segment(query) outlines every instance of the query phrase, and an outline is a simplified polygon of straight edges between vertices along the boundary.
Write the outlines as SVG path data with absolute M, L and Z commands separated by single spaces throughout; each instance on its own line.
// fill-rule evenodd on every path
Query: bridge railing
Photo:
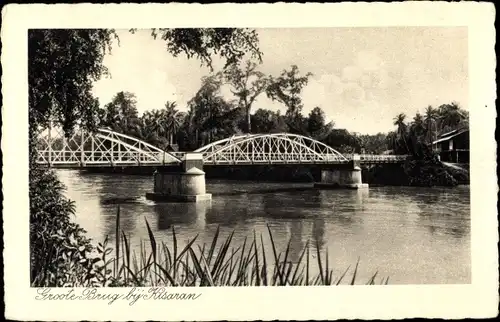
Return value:
M 82 151 L 71 151 L 43 150 L 38 152 L 37 164 L 56 165 L 132 165 L 145 164 L 160 165 L 169 163 L 168 160 L 168 154 L 165 152 L 161 152 L 141 153 L 133 151 Z
M 348 161 L 336 155 L 321 155 L 314 153 L 293 153 L 271 152 L 261 152 L 245 153 L 226 152 L 222 154 L 216 154 L 204 153 L 204 164 L 255 164 L 278 163 L 325 163 L 334 162 L 340 163 Z
M 250 153 L 246 154 L 231 152 L 226 152 L 223 154 L 216 154 L 209 152 L 204 152 L 203 155 L 205 164 L 246 164 L 285 163 L 345 163 L 354 159 L 354 156 L 357 156 L 361 162 L 372 163 L 384 163 L 401 162 L 407 159 L 407 155 L 383 155 L 361 154 L 346 154 L 344 159 L 335 154 L 327 154 L 321 155 L 310 153 L 284 153 L 276 152 Z M 168 152 L 177 158 L 182 159 L 186 152 Z
M 407 159 L 407 155 L 383 155 L 363 154 L 349 154 L 345 155 L 345 157 L 350 160 L 354 160 L 354 156 L 358 156 L 361 163 L 362 162 L 378 162 L 382 163 L 387 162 L 387 163 L 392 162 L 401 162 L 406 160 Z
M 406 155 L 382 155 L 360 154 L 352 154 L 341 156 L 334 154 L 299 153 L 263 152 L 244 153 L 229 151 L 222 154 L 207 152 L 203 153 L 204 163 L 208 165 L 253 164 L 285 164 L 289 163 L 298 164 L 304 164 L 345 163 L 357 157 L 361 163 L 396 163 L 404 161 L 407 157 Z M 114 150 L 106 151 L 87 151 L 51 150 L 46 149 L 38 151 L 38 164 L 54 165 L 62 165 L 96 166 L 117 165 L 159 165 L 170 164 L 168 156 L 172 155 L 177 158 L 182 160 L 186 152 L 170 152 L 118 151 Z
M 182 159 L 187 152 L 181 151 L 170 151 L 167 153 L 169 153 L 175 157 L 181 159 Z

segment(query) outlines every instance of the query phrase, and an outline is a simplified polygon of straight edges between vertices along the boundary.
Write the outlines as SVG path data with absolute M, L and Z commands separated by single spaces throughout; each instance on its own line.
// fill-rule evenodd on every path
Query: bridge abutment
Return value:
M 154 192 L 146 194 L 146 198 L 151 200 L 158 201 L 183 202 L 194 202 L 207 201 L 211 200 L 211 194 L 206 193 L 205 173 L 202 169 L 203 165 L 202 155 L 197 153 L 186 153 L 182 161 L 182 165 L 177 168 L 161 168 L 156 171 L 154 175 Z
M 362 183 L 362 175 L 360 165 L 360 155 L 354 155 L 352 160 L 348 162 L 345 166 L 332 169 L 325 169 L 321 170 L 321 181 L 314 184 L 314 186 L 318 188 L 329 189 L 355 189 L 368 188 L 368 184 Z

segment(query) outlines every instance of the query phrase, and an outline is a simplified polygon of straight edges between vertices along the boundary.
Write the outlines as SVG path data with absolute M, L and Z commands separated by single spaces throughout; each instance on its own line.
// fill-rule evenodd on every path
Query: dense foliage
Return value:
M 32 286 L 60 286 L 72 283 L 86 269 L 83 257 L 90 247 L 90 241 L 86 238 L 82 229 L 70 220 L 74 210 L 73 204 L 64 197 L 62 185 L 51 171 L 40 168 L 34 163 L 36 152 L 36 137 L 39 131 L 47 127 L 51 121 L 61 126 L 69 135 L 77 122 L 92 128 L 98 108 L 98 103 L 91 93 L 92 83 L 108 71 L 101 63 L 105 54 L 110 47 L 114 34 L 113 30 L 87 30 L 83 29 L 69 30 L 52 29 L 48 30 L 32 30 L 28 31 L 29 130 L 30 156 L 30 235 L 31 281 Z
M 225 61 L 224 69 L 231 65 L 237 64 L 242 60 L 245 55 L 250 55 L 251 59 L 262 60 L 262 53 L 259 49 L 259 40 L 256 30 L 236 28 L 176 28 L 176 29 L 162 28 L 152 29 L 152 35 L 155 39 L 160 38 L 166 42 L 167 51 L 175 57 L 182 53 L 189 58 L 197 58 L 202 64 L 212 68 L 212 60 L 215 55 L 221 58 Z
M 425 115 L 417 113 L 411 122 L 406 122 L 407 116 L 403 113 L 396 116 L 393 123 L 397 127 L 396 131 L 390 132 L 387 136 L 387 143 L 389 148 L 396 154 L 405 154 L 414 155 L 421 158 L 425 155 L 427 147 L 442 134 L 446 133 L 450 131 L 469 127 L 469 117 L 468 112 L 464 110 L 456 103 L 452 102 L 451 104 L 443 104 L 436 109 L 430 106 L 425 111 Z
M 394 183 L 403 185 L 424 186 L 432 186 L 436 185 L 445 186 L 451 186 L 468 181 L 468 173 L 453 168 L 447 167 L 440 162 L 432 148 L 432 142 L 442 134 L 458 129 L 468 128 L 468 112 L 463 110 L 455 103 L 441 105 L 436 110 L 430 106 L 426 109 L 424 117 L 418 112 L 411 123 L 406 123 L 406 114 L 398 114 L 394 120 L 394 125 L 398 127 L 395 132 L 390 132 L 387 136 L 387 143 L 392 152 L 398 154 L 409 155 L 410 157 L 405 164 L 387 173 L 387 168 L 376 167 L 370 171 L 376 176 L 383 177 L 391 177 Z

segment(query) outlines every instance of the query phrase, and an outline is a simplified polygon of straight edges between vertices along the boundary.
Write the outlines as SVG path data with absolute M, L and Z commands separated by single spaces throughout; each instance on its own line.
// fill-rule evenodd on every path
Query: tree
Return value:
M 30 29 L 28 33 L 29 95 L 30 123 L 36 131 L 39 126 L 46 127 L 51 119 L 58 125 L 62 126 L 69 134 L 79 120 L 95 120 L 95 102 L 91 92 L 93 82 L 108 74 L 108 70 L 103 64 L 104 55 L 110 51 L 113 39 L 119 39 L 113 29 Z M 212 57 L 216 55 L 225 60 L 227 66 L 237 63 L 247 54 L 261 61 L 262 55 L 258 47 L 259 43 L 257 32 L 251 29 L 231 28 L 181 28 L 177 29 L 152 29 L 152 37 L 165 41 L 167 51 L 175 57 L 184 52 L 188 58 L 198 58 L 202 64 L 212 68 Z M 82 124 L 91 128 L 96 124 Z
M 217 55 L 226 62 L 224 68 L 238 63 L 246 54 L 250 54 L 251 58 L 257 59 L 262 62 L 262 52 L 258 49 L 259 41 L 257 32 L 251 29 L 231 28 L 178 28 L 174 29 L 162 28 L 154 28 L 151 34 L 155 39 L 159 38 L 166 42 L 167 51 L 175 57 L 184 52 L 189 59 L 195 57 L 200 60 L 201 64 L 208 66 L 212 71 L 212 57 Z M 131 29 L 132 34 L 136 29 Z
M 396 145 L 394 149 L 396 153 L 400 152 L 404 153 L 408 153 L 407 136 L 407 130 L 408 128 L 406 123 L 405 122 L 406 118 L 406 114 L 402 113 L 399 113 L 394 119 L 394 125 L 397 126 L 397 140 Z
M 155 109 L 150 112 L 144 112 L 143 117 L 147 123 L 146 124 L 151 127 L 154 132 L 156 133 L 157 137 L 165 137 L 166 135 L 164 117 L 164 111 Z
M 176 102 L 166 102 L 165 109 L 163 114 L 164 130 L 170 145 L 174 143 L 174 138 L 179 130 L 181 126 L 182 122 L 182 114 L 177 110 L 177 106 Z
M 405 122 L 406 118 L 406 114 L 403 113 L 399 113 L 394 119 L 394 125 L 397 126 L 397 133 L 401 136 L 403 136 L 404 132 L 405 134 L 407 129 L 407 125 Z
M 433 107 L 429 105 L 426 109 L 425 112 L 424 120 L 426 128 L 427 141 L 428 143 L 432 143 L 436 138 L 437 127 L 436 123 L 437 119 L 437 112 Z
M 275 112 L 265 109 L 258 109 L 252 116 L 252 133 L 278 133 L 287 132 L 288 130 L 286 123 L 283 117 L 279 111 Z
M 191 133 L 195 132 L 195 141 L 197 146 L 205 145 L 213 141 L 217 138 L 221 138 L 235 132 L 237 120 L 234 116 L 238 115 L 234 109 L 233 103 L 227 102 L 221 94 L 220 90 L 222 83 L 220 78 L 216 75 L 212 75 L 207 77 L 202 78 L 202 85 L 193 98 L 187 103 L 190 110 Z
M 392 146 L 387 143 L 387 135 L 383 133 L 378 133 L 374 135 L 358 135 L 357 137 L 359 138 L 362 151 L 362 153 L 373 154 L 382 154 L 388 150 L 388 146 Z
M 450 104 L 444 104 L 438 107 L 437 111 L 440 127 L 441 134 L 442 133 L 465 127 L 468 127 L 468 112 L 464 111 L 460 107 L 455 101 Z
M 361 144 L 360 139 L 356 136 L 350 133 L 344 129 L 332 129 L 328 135 L 323 142 L 324 143 L 335 149 L 341 153 L 347 153 L 360 152 Z
M 417 113 L 414 118 L 412 123 L 410 125 L 410 129 L 408 134 L 408 141 L 411 142 L 410 149 L 409 153 L 415 155 L 420 155 L 422 151 L 424 145 L 426 145 L 426 130 L 424 121 L 424 117 L 419 113 Z
M 93 82 L 99 79 L 103 74 L 107 74 L 107 70 L 102 64 L 104 56 L 110 49 L 113 37 L 115 34 L 113 30 L 83 29 L 64 30 L 60 29 L 29 29 L 28 34 L 28 73 L 29 95 L 29 124 L 34 132 L 49 125 L 50 120 L 57 126 L 62 126 L 67 133 L 71 132 L 77 121 L 95 121 L 96 101 L 91 92 Z M 84 124 L 90 127 L 94 124 Z
M 302 127 L 301 113 L 303 106 L 302 100 L 300 96 L 302 90 L 308 83 L 309 78 L 313 73 L 308 73 L 303 76 L 299 76 L 299 70 L 296 65 L 292 65 L 290 71 L 283 70 L 280 76 L 276 78 L 270 77 L 269 84 L 266 91 L 268 97 L 283 104 L 287 107 L 286 115 L 289 126 L 296 127 Z
M 52 172 L 39 168 L 36 163 L 36 144 L 39 131 L 45 129 L 52 123 L 57 126 L 62 126 L 69 136 L 77 122 L 90 128 L 97 119 L 98 109 L 98 101 L 91 95 L 92 83 L 108 71 L 102 64 L 103 58 L 111 43 L 114 34 L 112 30 L 94 30 L 78 29 L 70 30 L 48 29 L 29 29 L 28 34 L 28 89 L 30 170 L 29 175 L 30 215 L 30 281 L 33 286 L 59 286 L 68 281 L 63 277 L 70 269 L 66 261 L 60 261 L 61 253 L 70 251 L 61 236 L 72 236 L 79 246 L 87 248 L 89 241 L 85 237 L 81 228 L 69 221 L 74 208 L 62 193 L 63 187 Z M 81 263 L 73 267 L 81 267 Z
M 106 126 L 118 132 L 125 134 L 132 135 L 136 134 L 136 129 L 139 122 L 139 119 L 137 107 L 137 102 L 135 94 L 128 92 L 120 91 L 112 99 L 110 103 L 106 104 L 104 108 L 106 115 Z
M 419 113 L 417 113 L 414 118 L 410 128 L 411 128 L 411 131 L 417 135 L 415 136 L 420 136 L 418 137 L 425 135 L 425 130 L 424 117 Z
M 268 79 L 264 73 L 256 70 L 257 64 L 249 60 L 242 71 L 237 64 L 233 64 L 224 71 L 224 78 L 232 88 L 232 92 L 238 99 L 239 106 L 246 112 L 246 129 L 247 133 L 251 133 L 251 108 L 255 100 L 260 94 L 264 92 L 268 84 Z
M 389 149 L 392 150 L 391 153 L 397 153 L 398 143 L 398 135 L 396 131 L 390 131 L 387 135 L 386 142 Z
M 316 107 L 311 110 L 308 116 L 307 121 L 307 135 L 311 137 L 319 140 L 323 140 L 330 132 L 333 127 L 333 122 L 326 123 L 326 119 L 324 111 L 320 107 Z
M 147 111 L 143 115 L 140 119 L 139 123 L 137 125 L 136 133 L 138 138 L 157 147 L 164 149 L 167 141 L 162 142 L 158 129 L 160 128 L 156 124 L 156 119 L 154 118 L 155 114 L 151 112 Z

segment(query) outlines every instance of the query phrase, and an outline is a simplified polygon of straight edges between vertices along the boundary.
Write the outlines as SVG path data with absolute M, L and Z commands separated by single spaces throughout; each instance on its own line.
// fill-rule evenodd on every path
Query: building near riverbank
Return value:
M 469 163 L 469 153 L 470 148 L 469 137 L 469 129 L 459 129 L 442 134 L 437 140 L 432 143 L 434 150 L 439 153 L 440 159 L 445 162 L 460 163 Z

